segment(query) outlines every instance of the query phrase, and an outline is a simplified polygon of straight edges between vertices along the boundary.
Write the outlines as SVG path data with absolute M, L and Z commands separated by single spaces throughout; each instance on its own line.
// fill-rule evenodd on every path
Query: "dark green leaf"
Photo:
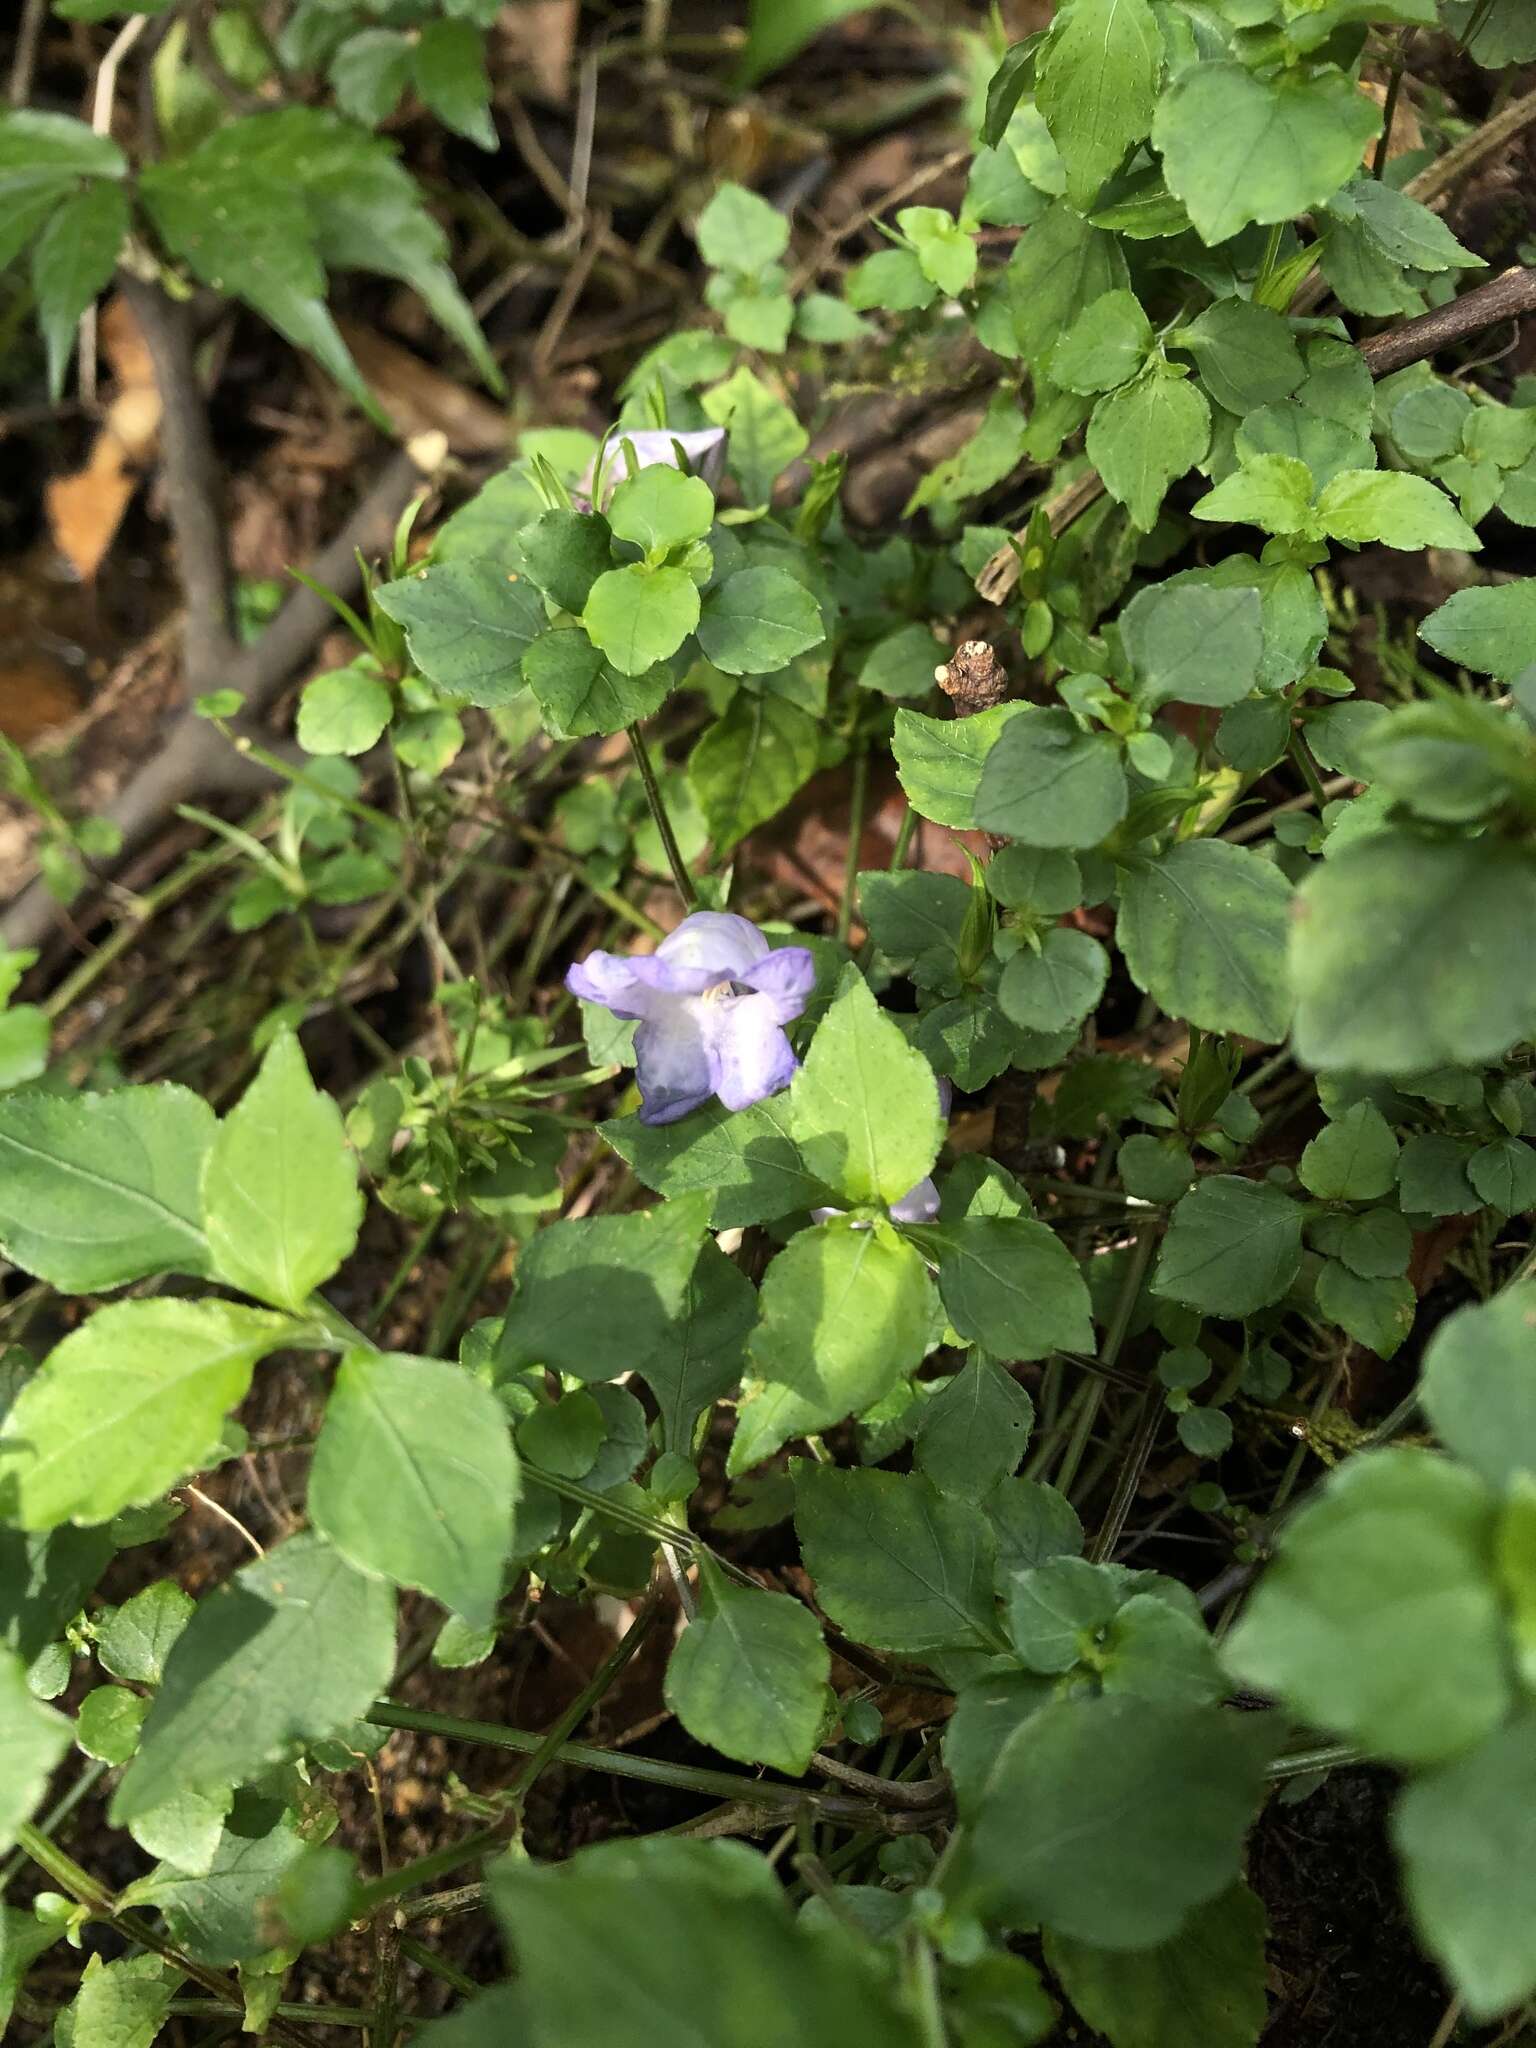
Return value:
M 547 628 L 545 606 L 536 587 L 526 576 L 506 570 L 491 560 L 471 559 L 449 561 L 420 569 L 373 593 L 383 611 L 405 628 L 412 659 L 428 680 L 450 695 L 488 709 L 511 702 L 522 686 L 521 663 L 528 646 Z
M 1211 1031 L 1235 1031 L 1270 1043 L 1285 1037 L 1291 1001 L 1283 967 L 1292 891 L 1280 869 L 1252 851 L 1216 839 L 1181 842 L 1156 859 L 1131 869 L 1122 878 L 1117 936 L 1133 979 L 1169 1013 Z
M 1176 1205 L 1158 1263 L 1152 1290 L 1212 1315 L 1245 1316 L 1282 1298 L 1298 1274 L 1304 1208 L 1270 1183 L 1219 1175 L 1204 1179 Z

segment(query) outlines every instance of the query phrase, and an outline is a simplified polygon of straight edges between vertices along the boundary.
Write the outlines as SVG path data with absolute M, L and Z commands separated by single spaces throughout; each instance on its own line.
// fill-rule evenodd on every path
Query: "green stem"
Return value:
M 686 910 L 691 911 L 697 907 L 697 895 L 693 881 L 683 860 L 664 802 L 648 749 L 639 725 L 633 723 L 626 729 L 651 816 L 663 845 L 674 880 Z
M 836 927 L 836 938 L 845 946 L 848 941 L 857 889 L 861 844 L 867 796 L 869 763 L 867 747 L 859 746 L 854 754 L 849 805 L 848 838 L 842 892 Z
M 1117 1364 L 1144 1281 L 1158 1234 L 1151 1226 L 1141 1231 L 1129 1259 L 1113 1313 L 1099 1356 L 1099 1365 L 1111 1369 Z M 1104 1391 L 1105 1381 L 1098 1377 L 1087 1384 L 1060 1469 L 1053 1481 L 1059 1491 L 1066 1493 L 1075 1478 L 1088 1444 Z
M 448 1984 L 463 1996 L 473 1996 L 483 1988 L 465 1973 L 412 1937 L 401 1934 L 398 1941 L 400 1954 Z
M 566 1741 L 608 1691 L 645 1640 L 660 1612 L 659 1596 L 653 1591 L 624 1635 L 616 1643 L 590 1681 L 551 1726 L 520 1776 L 515 1780 L 509 1794 L 516 1819 L 520 1819 L 530 1792 L 547 1767 L 554 1762 Z
M 1372 179 L 1381 180 L 1384 176 L 1388 160 L 1392 131 L 1405 69 L 1408 35 L 1404 33 L 1398 37 L 1383 108 L 1383 125 L 1373 158 L 1371 173 Z
M 1348 1744 L 1332 1744 L 1276 1757 L 1266 1768 L 1265 1776 L 1272 1781 L 1279 1781 L 1321 1770 L 1348 1765 L 1362 1761 L 1359 1750 Z
M 1323 806 L 1328 800 L 1319 768 L 1303 733 L 1297 729 L 1291 734 L 1288 750 L 1293 761 L 1307 786 L 1308 792 L 1319 807 Z

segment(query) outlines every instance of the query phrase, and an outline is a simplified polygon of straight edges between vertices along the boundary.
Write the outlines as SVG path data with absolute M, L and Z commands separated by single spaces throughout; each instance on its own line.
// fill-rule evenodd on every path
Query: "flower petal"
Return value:
M 634 972 L 635 963 L 631 959 L 603 951 L 595 951 L 568 970 L 565 979 L 566 988 L 579 998 L 608 1008 L 615 1016 L 626 1020 L 643 1019 L 649 1012 L 652 1002 L 651 992 Z
M 657 998 L 635 1038 L 636 1076 L 642 1100 L 640 1121 L 651 1126 L 673 1122 L 706 1102 L 714 1091 L 715 1065 L 707 1035 L 707 1007 L 695 999 Z
M 813 956 L 809 948 L 790 946 L 771 951 L 766 958 L 736 977 L 747 987 L 765 995 L 774 1003 L 777 1022 L 786 1024 L 801 1015 L 814 985 L 816 969 Z
M 729 1110 L 742 1110 L 788 1086 L 799 1064 L 777 1018 L 773 997 L 761 994 L 721 998 L 703 1005 L 705 1031 L 709 1040 L 715 1092 Z
M 733 913 L 696 912 L 685 918 L 658 946 L 655 957 L 672 975 L 707 974 L 703 987 L 722 980 L 739 979 L 770 954 L 767 941 L 750 921 Z
M 940 1208 L 940 1195 L 932 1178 L 926 1178 L 890 1207 L 889 1214 L 895 1221 L 915 1224 L 931 1221 L 938 1215 Z
M 600 485 L 594 475 L 596 464 L 590 465 L 577 488 L 598 501 L 599 509 L 605 509 L 619 483 L 641 468 L 659 465 L 678 467 L 676 444 L 680 444 L 691 471 L 714 488 L 724 472 L 727 432 L 722 426 L 692 430 L 614 428 L 603 451 Z M 626 442 L 632 448 L 635 468 L 631 469 Z

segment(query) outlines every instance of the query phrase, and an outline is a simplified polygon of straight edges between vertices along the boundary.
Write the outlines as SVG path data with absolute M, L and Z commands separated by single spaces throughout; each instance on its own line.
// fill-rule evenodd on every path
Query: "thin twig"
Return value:
M 14 108 L 24 107 L 30 95 L 48 0 L 26 0 L 18 29 L 8 87 L 8 102 Z
M 648 749 L 638 724 L 630 724 L 627 732 L 650 812 L 663 846 L 677 888 L 688 911 L 697 907 L 697 895 L 692 878 L 684 861 L 669 818 Z

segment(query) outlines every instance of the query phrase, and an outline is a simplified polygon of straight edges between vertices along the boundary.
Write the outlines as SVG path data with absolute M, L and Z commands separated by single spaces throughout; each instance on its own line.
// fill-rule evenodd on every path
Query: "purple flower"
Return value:
M 782 1027 L 800 1015 L 816 978 L 812 953 L 802 946 L 774 949 L 747 919 L 730 913 L 698 912 L 686 917 L 650 956 L 623 956 L 597 951 L 567 972 L 566 987 L 578 997 L 604 1006 L 621 1019 L 640 1020 L 635 1045 L 642 1122 L 657 1125 L 675 1121 L 716 1095 L 729 1110 L 741 1110 L 785 1088 L 799 1065 Z
M 894 1221 L 912 1224 L 927 1223 L 937 1217 L 941 1206 L 939 1192 L 932 1178 L 926 1177 L 889 1207 L 889 1215 Z M 941 1115 L 948 1119 L 953 1093 L 950 1079 L 940 1076 L 937 1080 Z M 834 1216 L 847 1213 L 835 1207 L 822 1207 L 811 1211 L 813 1223 L 822 1223 Z
M 598 510 L 605 510 L 619 484 L 642 468 L 658 465 L 681 467 L 676 449 L 680 445 L 690 471 L 714 489 L 724 474 L 727 434 L 723 426 L 687 431 L 666 429 L 614 430 L 576 487 L 576 495 Z

